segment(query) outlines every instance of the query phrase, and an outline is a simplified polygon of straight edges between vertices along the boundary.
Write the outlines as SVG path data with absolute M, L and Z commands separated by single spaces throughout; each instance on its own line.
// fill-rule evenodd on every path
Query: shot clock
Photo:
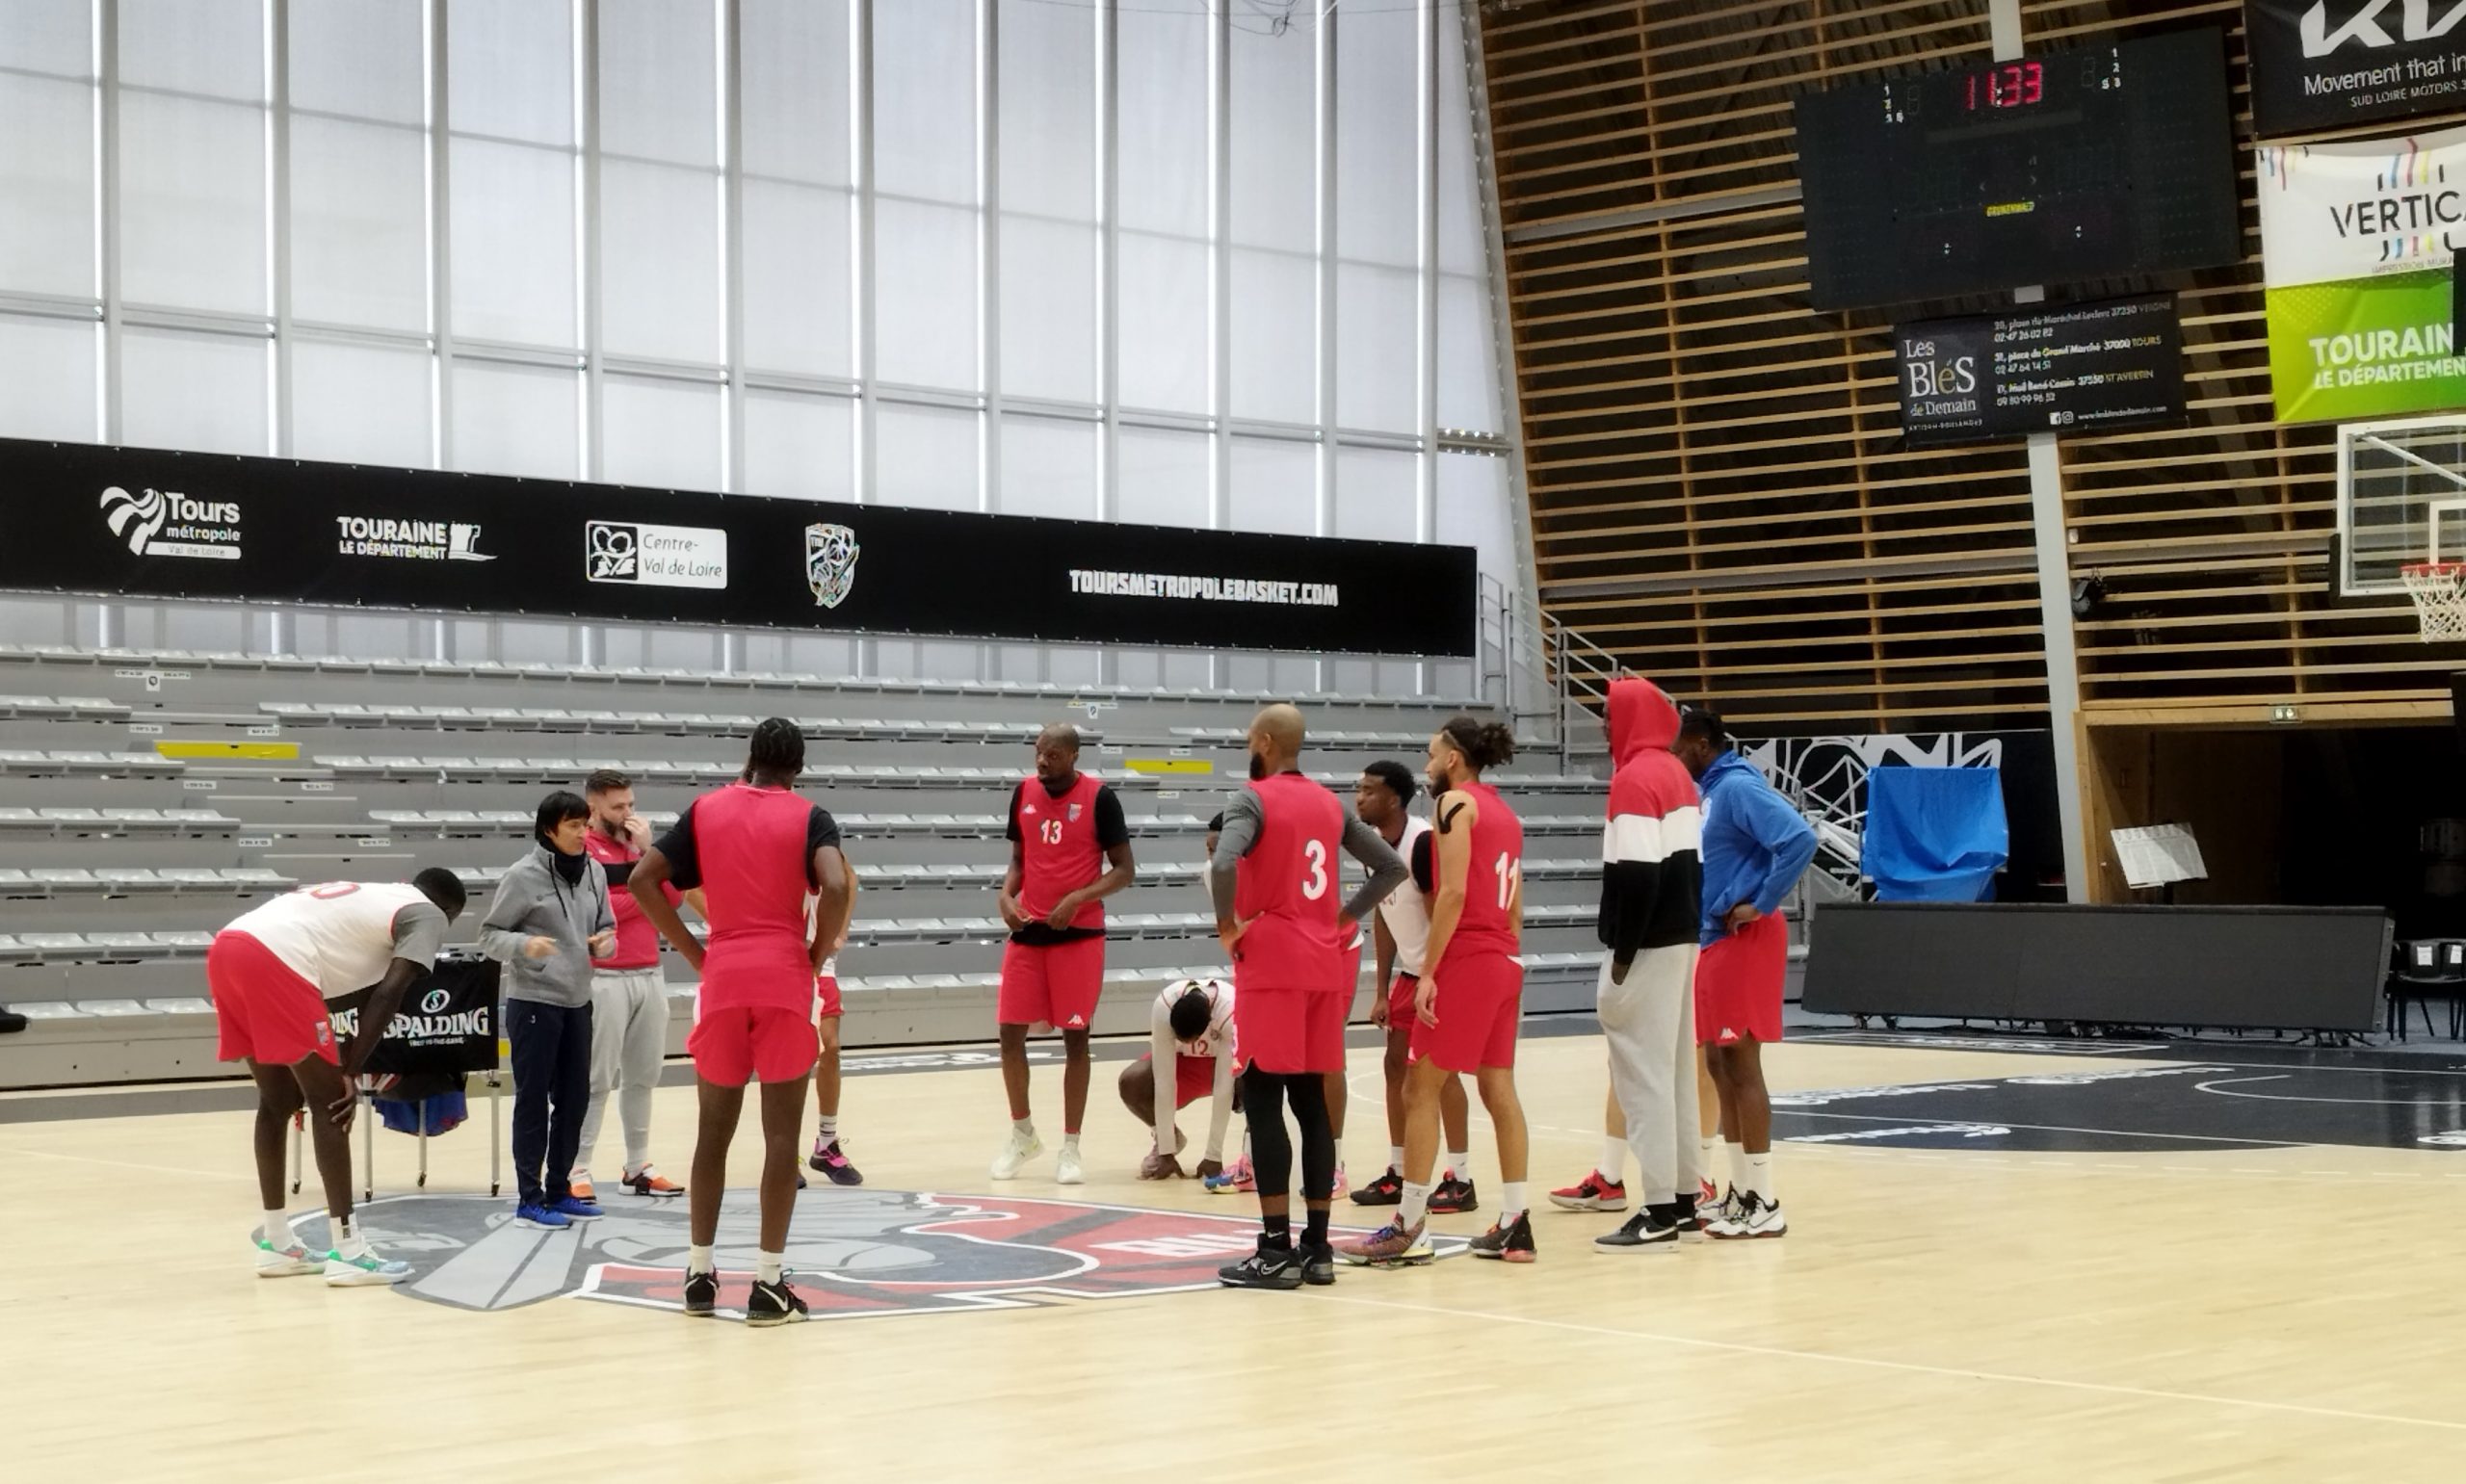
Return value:
M 2221 265 L 2241 258 L 2236 172 L 2222 34 L 2214 26 L 1877 82 L 1800 97 L 1796 116 L 1813 306 L 1833 309 L 1944 299 L 2037 283 L 2062 283 Z

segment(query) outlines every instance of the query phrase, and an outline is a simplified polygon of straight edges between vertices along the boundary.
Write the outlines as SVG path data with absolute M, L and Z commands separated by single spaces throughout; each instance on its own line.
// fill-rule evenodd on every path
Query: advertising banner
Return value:
M 2450 0 L 2245 0 L 2254 131 L 2261 138 L 2327 130 L 2457 109 L 2466 100 L 2466 9 Z
M 2000 315 L 1919 322 L 1898 326 L 1903 436 L 1913 447 L 1969 443 L 2038 432 L 2097 431 L 2179 423 L 2185 412 L 2181 336 L 2174 295 L 2161 295 L 2021 309 Z
M 130 448 L 0 439 L 0 588 L 577 617 L 626 623 L 667 622 L 1102 643 L 1471 656 L 1479 606 L 1477 557 L 1471 548 L 914 509 Z
M 2275 413 L 2280 421 L 2362 420 L 2466 406 L 2466 363 L 2457 356 L 2452 306 L 2452 240 L 2466 213 L 2466 128 L 2394 140 L 2260 148 L 2258 164 L 2270 369 Z

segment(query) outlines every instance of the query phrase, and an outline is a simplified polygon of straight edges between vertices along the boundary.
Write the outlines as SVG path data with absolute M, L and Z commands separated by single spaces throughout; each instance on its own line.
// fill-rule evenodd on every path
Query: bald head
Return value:
M 1251 770 L 1253 778 L 1291 770 L 1297 765 L 1305 738 L 1305 729 L 1301 712 L 1290 704 L 1278 703 L 1262 709 L 1250 724 L 1246 738 L 1253 760 Z
M 1075 782 L 1077 762 L 1081 745 L 1079 732 L 1074 725 L 1057 722 L 1046 726 L 1039 732 L 1035 744 L 1036 768 L 1039 778 L 1053 789 L 1065 789 Z

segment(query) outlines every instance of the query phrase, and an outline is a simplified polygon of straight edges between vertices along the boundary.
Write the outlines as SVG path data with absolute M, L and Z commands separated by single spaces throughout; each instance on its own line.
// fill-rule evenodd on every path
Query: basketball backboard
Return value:
M 2466 414 L 2447 413 L 2400 420 L 2346 425 L 2338 429 L 2337 480 L 2340 592 L 2347 596 L 2404 593 L 2400 568 L 2414 562 L 2466 560 Z

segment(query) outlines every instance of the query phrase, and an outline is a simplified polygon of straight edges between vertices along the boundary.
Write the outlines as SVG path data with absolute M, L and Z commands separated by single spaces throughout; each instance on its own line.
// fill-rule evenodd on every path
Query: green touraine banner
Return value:
M 2457 354 L 2453 309 L 2451 233 L 2466 225 L 2466 129 L 2394 140 L 2308 146 L 2262 146 L 2259 165 L 2269 359 L 2275 414 L 2280 421 L 2367 420 L 2466 406 L 2466 359 Z

